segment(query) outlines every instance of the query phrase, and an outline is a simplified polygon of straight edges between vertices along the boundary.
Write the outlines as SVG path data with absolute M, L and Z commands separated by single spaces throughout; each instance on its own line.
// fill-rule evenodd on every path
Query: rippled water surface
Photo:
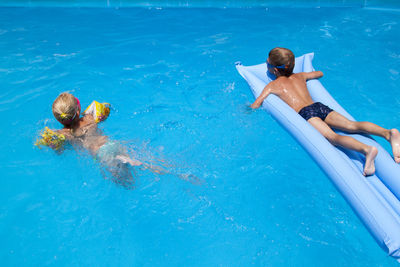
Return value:
M 399 95 L 400 49 L 400 13 L 352 8 L 287 9 L 283 8 L 220 9 L 148 8 L 105 9 L 96 8 L 0 8 L 0 150 L 1 189 L 0 198 L 0 260 L 6 266 L 41 266 L 45 265 L 78 266 L 296 266 L 396 266 L 394 261 L 383 252 L 326 177 L 296 142 L 264 111 L 249 113 L 245 107 L 254 99 L 247 85 L 234 69 L 234 61 L 241 60 L 245 66 L 264 62 L 270 48 L 277 46 L 290 47 L 296 55 L 315 51 L 314 66 L 325 73 L 322 82 L 340 104 L 359 120 L 370 120 L 386 127 L 400 127 Z M 187 180 L 172 174 L 159 176 L 140 171 L 134 190 L 127 190 L 102 177 L 98 163 L 83 151 L 66 150 L 61 156 L 45 149 L 40 150 L 32 145 L 39 130 L 45 126 L 60 127 L 52 116 L 51 103 L 64 90 L 76 95 L 84 106 L 94 100 L 111 102 L 113 110 L 108 120 L 100 125 L 106 135 L 123 143 L 141 157 L 161 159 L 176 173 L 193 174 L 201 181 Z

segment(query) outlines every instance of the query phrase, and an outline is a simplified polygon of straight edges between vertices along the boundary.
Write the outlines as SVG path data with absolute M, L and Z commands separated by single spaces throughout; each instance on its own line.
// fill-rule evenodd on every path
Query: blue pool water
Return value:
M 296 55 L 315 51 L 314 66 L 325 73 L 322 82 L 339 103 L 357 119 L 374 121 L 385 127 L 400 127 L 399 95 L 400 51 L 400 12 L 351 8 L 250 8 L 246 9 L 156 8 L 4 8 L 0 9 L 0 124 L 0 166 L 1 174 L 0 213 L 1 263 L 6 266 L 37 266 L 50 265 L 75 266 L 397 266 L 395 262 L 382 251 L 327 178 L 305 152 L 267 113 L 260 111 L 249 113 L 245 107 L 254 100 L 247 84 L 237 73 L 233 63 L 240 59 L 246 66 L 264 62 L 270 48 L 277 46 L 290 47 Z M 59 93 L 67 90 L 75 94 L 84 106 L 94 100 L 111 102 L 114 109 L 107 121 L 100 126 L 109 137 L 121 141 L 141 157 L 165 160 L 175 173 L 195 174 L 202 182 L 187 181 L 174 175 L 159 176 L 146 172 L 139 173 L 135 190 L 127 190 L 103 178 L 98 164 L 83 151 L 68 150 L 61 155 L 32 146 L 38 131 L 44 127 L 59 128 L 51 113 L 51 103 Z

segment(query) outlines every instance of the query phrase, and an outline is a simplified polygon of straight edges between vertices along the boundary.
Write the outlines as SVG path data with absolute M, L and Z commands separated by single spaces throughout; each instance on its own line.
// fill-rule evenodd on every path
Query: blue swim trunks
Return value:
M 307 122 L 310 118 L 317 117 L 318 117 L 324 121 L 328 114 L 333 111 L 332 109 L 325 105 L 319 102 L 317 102 L 303 108 L 299 111 L 299 115 L 301 115 Z
M 101 146 L 98 150 L 96 157 L 100 162 L 108 165 L 119 162 L 120 164 L 120 161 L 116 160 L 116 156 L 119 155 L 125 155 L 126 151 L 124 147 L 119 143 L 115 141 L 108 141 L 108 142 Z

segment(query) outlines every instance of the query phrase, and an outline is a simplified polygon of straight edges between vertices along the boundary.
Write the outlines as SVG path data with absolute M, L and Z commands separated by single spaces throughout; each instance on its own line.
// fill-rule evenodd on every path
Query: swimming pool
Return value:
M 375 10 L 355 7 L 345 8 L 218 8 L 58 8 L 50 7 L 4 8 L 0 10 L 0 68 L 1 160 L 2 179 L 0 221 L 2 246 L 0 259 L 8 266 L 31 265 L 214 266 L 391 266 L 396 264 L 377 245 L 330 182 L 298 144 L 265 112 L 248 113 L 246 107 L 253 99 L 248 86 L 237 73 L 233 63 L 237 60 L 249 65 L 263 62 L 270 48 L 278 45 L 291 48 L 296 55 L 315 51 L 314 65 L 326 74 L 321 81 L 340 104 L 359 120 L 367 119 L 387 127 L 400 127 L 399 65 L 400 13 L 394 10 Z M 203 182 L 199 185 L 168 175 L 158 177 L 148 173 L 141 173 L 134 190 L 126 190 L 103 178 L 97 164 L 83 152 L 67 151 L 59 156 L 49 151 L 36 149 L 32 144 L 38 131 L 45 126 L 59 127 L 51 114 L 51 103 L 58 94 L 68 89 L 79 97 L 83 107 L 94 99 L 109 102 L 115 107 L 108 120 L 100 126 L 106 134 L 149 157 L 165 159 L 180 171 L 197 175 Z M 378 139 L 383 146 L 390 149 L 386 143 Z

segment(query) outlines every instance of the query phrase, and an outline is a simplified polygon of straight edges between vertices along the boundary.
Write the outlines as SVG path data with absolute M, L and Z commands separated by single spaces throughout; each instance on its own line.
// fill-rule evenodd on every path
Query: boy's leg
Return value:
M 161 174 L 165 174 L 169 172 L 167 171 L 162 168 L 158 166 L 153 165 L 144 163 L 133 158 L 131 158 L 127 155 L 126 155 L 121 154 L 116 156 L 116 159 L 120 160 L 121 162 L 125 164 L 129 164 L 132 166 L 142 166 L 148 169 L 154 173 Z
M 336 111 L 331 111 L 325 119 L 325 122 L 330 126 L 337 129 L 345 131 L 351 133 L 363 133 L 375 135 L 383 137 L 389 141 L 390 137 L 390 130 L 381 127 L 377 125 L 370 122 L 360 122 L 348 120 L 348 119 Z
M 353 150 L 357 151 L 365 155 L 366 159 L 363 174 L 366 176 L 374 174 L 375 170 L 374 160 L 378 152 L 377 148 L 362 143 L 355 139 L 351 137 L 338 135 L 329 127 L 329 125 L 317 117 L 313 117 L 307 121 L 312 125 L 326 138 L 334 145 L 341 146 Z
M 333 111 L 325 118 L 325 122 L 330 126 L 337 129 L 352 133 L 363 133 L 375 135 L 380 136 L 384 138 L 391 143 L 394 159 L 398 164 L 400 161 L 400 132 L 396 129 L 391 129 L 391 130 L 383 128 L 373 123 L 369 122 L 363 122 L 351 121 L 342 115 L 337 112 Z
M 116 156 L 116 159 L 120 160 L 123 163 L 127 163 L 131 165 L 132 166 L 139 166 L 143 164 L 143 163 L 135 159 L 130 158 L 128 155 L 125 155 L 121 154 Z

